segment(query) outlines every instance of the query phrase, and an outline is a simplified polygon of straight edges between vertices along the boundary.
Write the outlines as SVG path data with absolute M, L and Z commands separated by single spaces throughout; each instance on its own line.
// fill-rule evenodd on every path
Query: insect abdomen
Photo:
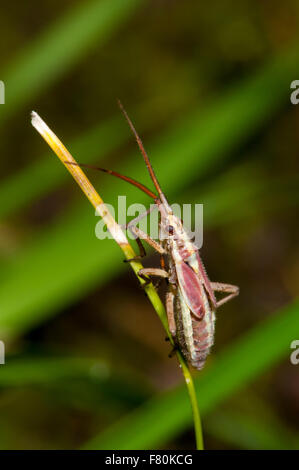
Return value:
M 200 320 L 192 314 L 183 297 L 179 289 L 175 304 L 175 319 L 177 330 L 177 339 L 182 353 L 188 362 L 197 369 L 202 369 L 212 346 L 214 341 L 214 331 L 215 317 L 214 312 L 209 309 L 205 313 L 204 317 Z
M 205 363 L 207 357 L 214 342 L 214 327 L 215 319 L 214 314 L 215 313 L 211 312 L 211 318 L 204 317 L 201 321 L 195 318 L 196 317 L 192 318 L 193 332 L 193 336 L 195 353 L 191 360 L 191 365 L 197 369 L 202 369 Z

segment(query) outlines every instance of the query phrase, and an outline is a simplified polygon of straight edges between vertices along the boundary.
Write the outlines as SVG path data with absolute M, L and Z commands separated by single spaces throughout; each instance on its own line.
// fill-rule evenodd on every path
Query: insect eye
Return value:
M 172 235 L 173 235 L 174 231 L 174 230 L 173 226 L 169 225 L 170 226 L 166 226 L 168 227 L 166 228 L 169 234 Z

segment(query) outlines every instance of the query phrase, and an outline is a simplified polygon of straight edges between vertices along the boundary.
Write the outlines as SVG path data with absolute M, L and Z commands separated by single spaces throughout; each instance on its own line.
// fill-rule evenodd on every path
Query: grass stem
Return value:
M 102 199 L 79 166 L 75 164 L 76 161 L 58 138 L 37 113 L 32 112 L 32 124 L 52 149 L 73 177 L 98 213 L 102 217 L 114 239 L 121 249 L 127 259 L 133 259 L 136 255 L 132 247 L 128 241 L 122 229 L 109 212 Z M 196 443 L 197 450 L 203 450 L 203 443 L 201 422 L 196 393 L 192 376 L 188 366 L 180 351 L 176 351 L 177 358 L 181 367 L 189 395 L 193 414 Z M 142 264 L 138 261 L 130 261 L 131 266 L 161 321 L 171 343 L 174 347 L 174 342 L 169 330 L 166 312 L 163 304 L 155 288 L 152 283 L 145 285 L 145 281 L 138 275 L 139 270 L 143 268 Z

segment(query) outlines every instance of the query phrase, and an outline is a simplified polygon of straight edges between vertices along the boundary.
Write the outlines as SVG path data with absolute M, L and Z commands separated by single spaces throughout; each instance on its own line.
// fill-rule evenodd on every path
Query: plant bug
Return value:
M 135 236 L 140 249 L 140 254 L 139 258 L 145 255 L 145 251 L 141 242 L 141 238 L 154 248 L 161 255 L 161 268 L 144 268 L 139 271 L 139 276 L 149 282 L 149 277 L 154 276 L 167 279 L 168 289 L 166 296 L 166 307 L 169 329 L 175 343 L 180 349 L 186 360 L 197 369 L 202 369 L 212 346 L 214 342 L 215 320 L 215 313 L 217 308 L 239 294 L 239 290 L 237 286 L 215 282 L 210 282 L 199 254 L 198 249 L 189 237 L 181 221 L 173 212 L 161 188 L 139 135 L 121 103 L 118 103 L 135 137 L 153 183 L 158 194 L 153 193 L 149 188 L 129 177 L 113 171 L 87 164 L 78 164 L 79 166 L 91 168 L 103 171 L 124 180 L 137 187 L 148 195 L 153 198 L 160 214 L 160 243 L 156 242 L 135 225 L 143 216 L 149 214 L 150 210 L 130 222 L 127 226 Z M 216 301 L 215 292 L 220 292 L 228 294 L 220 300 Z M 165 264 L 164 256 L 168 260 Z

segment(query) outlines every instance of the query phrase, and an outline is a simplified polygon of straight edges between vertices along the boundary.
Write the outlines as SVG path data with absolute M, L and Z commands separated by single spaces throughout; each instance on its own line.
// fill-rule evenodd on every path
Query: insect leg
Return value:
M 144 212 L 130 221 L 128 224 L 124 225 L 121 226 L 121 227 L 126 229 L 133 225 L 135 225 L 146 216 L 150 214 L 152 212 L 158 207 L 157 204 L 153 204 Z
M 162 270 L 166 270 L 166 266 L 165 261 L 163 254 L 160 254 L 160 266 Z M 155 284 L 155 288 L 158 289 L 161 283 L 162 279 L 161 277 Z
M 168 272 L 162 269 L 156 268 L 143 268 L 139 270 L 138 275 L 140 277 L 145 281 L 145 285 L 148 285 L 151 281 L 151 279 L 147 276 L 155 276 L 164 278 L 168 278 L 169 275 Z
M 211 282 L 211 286 L 214 291 L 219 292 L 228 293 L 229 295 L 218 301 L 217 302 L 217 308 L 225 303 L 235 297 L 239 294 L 239 287 L 234 285 L 227 284 L 216 282 Z
M 131 232 L 137 237 L 136 240 L 139 246 L 140 249 L 142 245 L 142 251 L 140 255 L 128 260 L 125 260 L 125 262 L 133 261 L 137 259 L 139 259 L 143 256 L 145 256 L 145 250 L 141 242 L 141 238 L 142 239 L 155 249 L 158 253 L 162 254 L 166 252 L 165 251 L 163 247 L 144 232 L 136 226 L 131 226 L 133 227 L 128 227 Z
M 163 254 L 165 253 L 165 251 L 163 247 L 157 242 L 153 239 L 147 234 L 140 229 L 139 227 L 134 226 L 132 227 L 128 227 L 131 231 L 137 238 L 142 239 L 155 249 L 158 253 Z
M 140 251 L 140 255 L 128 260 L 123 260 L 126 262 L 134 261 L 139 259 L 145 256 L 146 254 L 145 248 L 142 244 L 141 239 L 142 239 L 155 249 L 155 250 L 161 254 L 166 252 L 161 245 L 154 240 L 148 235 L 135 225 L 133 224 L 137 223 L 144 217 L 153 211 L 158 206 L 152 205 L 148 210 L 134 219 L 129 222 L 125 227 L 126 229 L 130 230 L 132 234 L 136 237 L 136 241 L 138 245 Z
M 136 240 L 139 250 L 140 254 L 139 257 L 142 258 L 146 256 L 146 251 L 142 243 L 140 238 L 138 237 L 137 236 Z
M 160 261 L 161 269 L 162 269 L 166 270 L 165 269 L 166 264 L 165 266 L 165 260 L 163 254 L 160 254 Z
M 170 291 L 168 291 L 166 295 L 166 309 L 168 321 L 168 324 L 171 335 L 175 338 L 176 336 L 176 325 L 174 315 L 174 294 Z

